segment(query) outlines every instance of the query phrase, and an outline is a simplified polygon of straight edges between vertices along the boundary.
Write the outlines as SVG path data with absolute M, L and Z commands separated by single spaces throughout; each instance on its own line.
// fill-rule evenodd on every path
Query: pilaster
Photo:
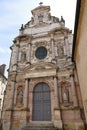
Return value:
M 29 80 L 27 79 L 25 79 L 25 83 L 24 96 L 24 102 L 23 100 L 24 104 L 24 109 L 26 109 L 27 111 L 28 107 L 28 91 L 29 87 L 28 89 L 29 85 Z
M 76 93 L 75 83 L 74 78 L 74 74 L 72 74 L 70 75 L 71 83 L 71 89 L 72 93 L 73 103 L 74 107 L 77 107 L 78 105 L 78 103 Z
M 66 35 L 65 40 L 65 52 L 68 57 L 69 55 L 69 48 L 68 41 L 68 37 Z
M 52 59 L 55 59 L 55 51 L 54 38 L 52 33 L 51 35 L 51 40 L 52 52 Z
M 31 63 L 31 43 L 28 43 L 28 47 L 27 58 L 27 62 L 30 63 Z
M 11 83 L 11 95 L 10 100 L 9 109 L 12 110 L 13 108 L 14 102 L 14 98 L 15 86 L 16 81 L 14 80 L 12 80 Z
M 54 126 L 58 128 L 62 128 L 62 123 L 60 110 L 59 105 L 59 99 L 58 94 L 59 92 L 58 91 L 57 78 L 56 76 L 52 77 L 54 78 L 54 96 L 55 100 L 54 107 Z

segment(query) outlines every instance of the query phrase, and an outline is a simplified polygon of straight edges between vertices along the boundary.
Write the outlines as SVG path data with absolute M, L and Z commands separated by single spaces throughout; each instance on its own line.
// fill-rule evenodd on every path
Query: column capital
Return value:
M 52 39 L 50 40 L 54 42 L 54 38 L 50 38 Z
M 31 41 L 30 43 L 29 41 L 28 45 L 32 45 Z
M 16 82 L 16 80 L 14 79 L 12 79 L 11 82 Z
M 25 81 L 30 81 L 30 78 L 25 78 Z
M 74 77 L 74 74 L 72 73 L 71 72 L 70 77 Z
M 68 36 L 65 36 L 64 39 L 68 39 Z
M 53 80 L 54 78 L 58 79 L 59 78 L 55 75 L 54 77 L 53 75 Z

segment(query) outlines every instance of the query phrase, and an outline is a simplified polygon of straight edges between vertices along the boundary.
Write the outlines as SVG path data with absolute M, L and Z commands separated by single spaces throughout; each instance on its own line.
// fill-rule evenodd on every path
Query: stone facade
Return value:
M 7 79 L 4 74 L 5 70 L 5 66 L 7 65 L 3 64 L 1 65 L 0 66 L 0 121 L 1 121 L 2 112 L 3 104 L 4 97 L 6 89 L 7 81 Z M 0 124 L 1 124 L 2 123 L 0 123 Z
M 84 129 L 84 123 L 83 119 L 84 113 L 81 113 L 81 110 L 83 110 L 81 95 L 74 64 L 71 60 L 72 51 L 72 44 L 73 36 L 71 30 L 65 27 L 65 21 L 62 16 L 61 19 L 51 16 L 50 11 L 50 6 L 45 6 L 41 5 L 36 8 L 32 10 L 32 17 L 30 21 L 26 24 L 21 26 L 20 32 L 19 36 L 15 38 L 11 47 L 12 52 L 11 57 L 10 64 L 8 81 L 3 110 L 3 118 L 2 116 L 3 124 L 3 130 L 19 130 L 27 124 L 32 123 L 47 123 L 52 122 L 55 127 L 63 129 L 65 126 L 69 130 L 73 129 L 77 130 Z

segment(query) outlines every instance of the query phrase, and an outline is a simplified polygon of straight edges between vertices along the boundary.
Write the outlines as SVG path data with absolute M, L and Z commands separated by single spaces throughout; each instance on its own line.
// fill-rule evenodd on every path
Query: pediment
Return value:
M 27 65 L 24 69 L 24 71 L 30 71 L 37 70 L 37 71 L 41 70 L 52 69 L 56 69 L 56 65 L 52 63 L 38 62 L 40 63 L 36 63 L 32 65 Z

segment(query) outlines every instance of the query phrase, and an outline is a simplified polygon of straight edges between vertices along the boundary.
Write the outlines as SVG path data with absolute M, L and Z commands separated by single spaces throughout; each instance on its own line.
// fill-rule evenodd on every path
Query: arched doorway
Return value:
M 45 83 L 42 82 L 42 83 L 37 84 L 34 89 L 33 94 L 33 121 L 50 121 L 51 119 L 51 101 L 50 94 L 50 90 L 49 86 Z

